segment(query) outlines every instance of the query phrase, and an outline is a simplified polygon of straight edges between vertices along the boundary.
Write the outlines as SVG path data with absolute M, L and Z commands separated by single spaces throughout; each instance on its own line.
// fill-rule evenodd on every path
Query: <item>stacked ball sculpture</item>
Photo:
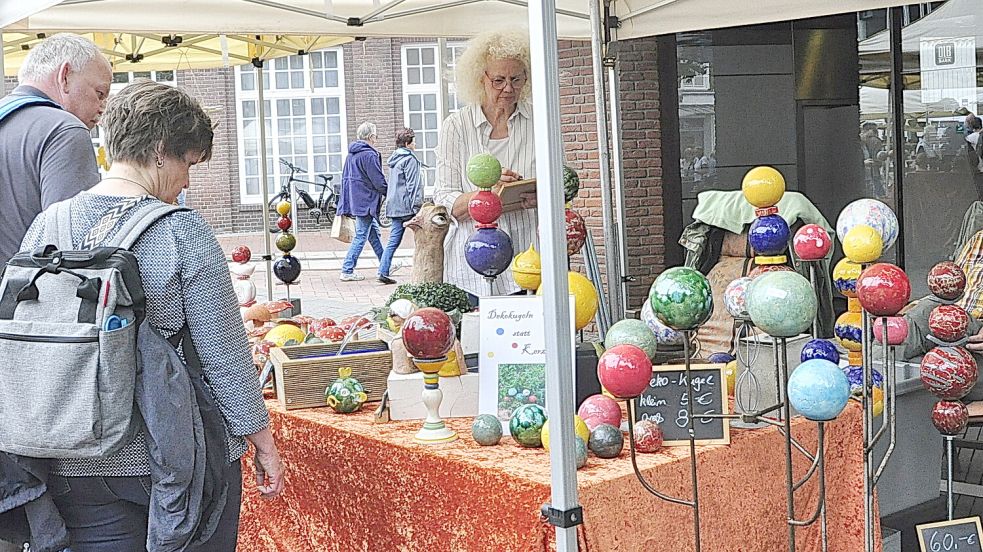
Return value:
M 932 420 L 936 428 L 944 435 L 950 436 L 960 434 L 968 423 L 968 411 L 960 400 L 972 389 L 978 378 L 978 368 L 973 355 L 964 347 L 969 317 L 963 308 L 952 303 L 962 297 L 966 282 L 965 275 L 957 265 L 946 262 L 938 264 L 930 270 L 928 277 L 928 287 L 942 304 L 934 308 L 928 318 L 929 339 L 938 345 L 924 355 L 920 367 L 922 384 L 940 400 L 933 409 Z
M 423 427 L 416 435 L 416 441 L 425 444 L 432 444 L 452 441 L 457 438 L 457 433 L 449 429 L 439 415 L 439 407 L 443 397 L 439 387 L 439 373 L 447 358 L 447 354 L 453 347 L 456 336 L 455 326 L 448 315 L 438 308 L 429 307 L 416 310 L 403 323 L 401 331 L 404 346 L 416 366 L 423 372 L 424 382 L 423 401 L 428 412 Z
M 777 205 L 785 193 L 785 181 L 781 173 L 772 167 L 760 166 L 747 172 L 742 182 L 742 191 L 746 200 L 755 207 L 755 218 L 748 231 L 748 241 L 755 255 L 754 260 L 756 266 L 749 275 L 752 279 L 766 272 L 792 270 L 787 264 L 786 251 L 790 237 L 790 230 L 787 222 L 778 214 L 779 210 Z
M 466 171 L 469 181 L 480 189 L 469 202 L 468 207 L 469 214 L 476 224 L 476 230 L 467 241 L 465 245 L 465 260 L 472 269 L 490 281 L 507 270 L 513 258 L 513 245 L 510 236 L 499 228 L 497 222 L 503 208 L 501 200 L 491 189 L 501 178 L 501 165 L 495 157 L 487 152 L 473 156 L 468 162 Z
M 284 255 L 273 264 L 273 272 L 276 277 L 287 286 L 289 298 L 289 286 L 297 281 L 301 272 L 301 262 L 291 254 L 297 243 L 295 235 L 291 233 L 292 221 L 289 215 L 291 211 L 291 203 L 287 201 L 280 201 L 276 206 L 276 210 L 279 215 L 276 225 L 280 231 L 275 241 L 276 248 Z

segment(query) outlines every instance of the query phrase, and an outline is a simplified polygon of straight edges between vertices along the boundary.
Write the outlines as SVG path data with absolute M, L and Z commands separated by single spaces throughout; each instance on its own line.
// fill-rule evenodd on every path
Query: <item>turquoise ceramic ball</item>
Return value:
M 750 317 L 755 326 L 770 335 L 777 337 L 793 337 L 809 330 L 816 316 L 818 304 L 815 292 L 809 280 L 794 271 L 777 271 L 763 274 L 753 281 L 750 288 L 747 301 Z
M 636 319 L 626 319 L 613 324 L 605 335 L 604 345 L 607 350 L 618 345 L 626 344 L 635 345 L 644 351 L 650 360 L 654 360 L 656 356 L 658 341 L 653 333 L 644 321 Z
M 850 396 L 850 384 L 845 374 L 838 366 L 827 360 L 816 358 L 802 363 L 793 371 L 788 382 L 788 395 L 791 406 L 808 419 L 815 421 L 827 421 L 835 419 L 845 407 Z
M 498 444 L 502 436 L 502 428 L 501 423 L 495 415 L 487 414 L 480 414 L 474 420 L 472 427 L 472 436 L 477 443 L 483 446 L 493 446 Z
M 575 440 L 576 468 L 579 469 L 586 465 L 588 454 L 588 448 L 586 443 L 584 443 L 583 439 L 578 436 Z
M 509 425 L 511 435 L 516 442 L 522 446 L 531 448 L 542 447 L 542 429 L 547 419 L 546 411 L 540 406 L 536 404 L 527 404 L 519 407 L 512 414 Z
M 600 424 L 593 429 L 590 435 L 588 446 L 591 451 L 600 458 L 608 459 L 617 457 L 621 453 L 624 443 L 624 438 L 620 429 L 610 424 Z
M 650 288 L 649 297 L 651 306 L 658 319 L 673 330 L 694 330 L 709 319 L 713 309 L 713 299 L 709 282 L 705 276 L 695 269 L 684 267 L 674 267 L 665 271 L 658 276 Z

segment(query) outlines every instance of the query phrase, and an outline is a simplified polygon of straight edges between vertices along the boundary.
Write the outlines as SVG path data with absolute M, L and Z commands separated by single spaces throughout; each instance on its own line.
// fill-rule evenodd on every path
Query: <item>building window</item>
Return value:
M 416 137 L 416 153 L 425 166 L 422 172 L 426 196 L 432 195 L 436 180 L 436 150 L 441 122 L 439 103 L 441 93 L 440 72 L 437 66 L 437 44 L 405 44 L 402 49 L 403 99 L 404 125 L 414 130 Z M 466 44 L 462 43 L 447 43 L 446 58 L 451 75 L 457 59 L 464 51 Z M 452 78 L 450 81 L 446 97 L 449 114 L 455 112 L 460 108 Z
M 123 72 L 114 72 L 111 84 L 110 95 L 113 95 L 129 84 L 138 79 L 149 79 L 154 81 L 172 86 L 176 86 L 176 76 L 174 70 L 167 70 L 165 71 L 145 71 Z M 100 126 L 96 125 L 90 132 L 94 149 L 95 147 L 100 172 L 104 174 L 108 161 L 105 160 L 104 139 L 104 134 Z
M 306 171 L 294 176 L 310 182 L 317 175 L 333 175 L 336 182 L 340 182 L 346 140 L 343 57 L 339 48 L 273 59 L 264 64 L 264 92 L 267 168 L 267 188 L 271 196 L 277 193 L 277 183 L 284 180 L 290 171 L 278 161 L 282 159 Z M 242 203 L 261 203 L 257 83 L 255 68 L 249 64 L 236 68 L 236 102 L 238 126 L 240 189 Z

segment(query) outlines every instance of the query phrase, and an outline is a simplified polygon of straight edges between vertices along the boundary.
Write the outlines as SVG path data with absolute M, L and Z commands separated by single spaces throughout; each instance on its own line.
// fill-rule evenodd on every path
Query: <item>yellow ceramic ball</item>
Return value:
M 576 330 L 582 329 L 588 325 L 594 317 L 598 308 L 598 298 L 597 291 L 593 284 L 588 278 L 577 272 L 570 271 L 568 274 L 568 281 L 569 293 L 574 296 L 575 300 L 574 304 L 575 308 L 575 326 Z M 543 287 L 541 286 L 537 291 L 537 295 L 543 295 Z
M 282 216 L 286 216 L 290 213 L 291 209 L 291 203 L 288 201 L 281 201 L 277 203 L 276 208 L 277 213 Z
M 873 387 L 871 395 L 872 403 L 872 413 L 874 417 L 879 416 L 883 413 L 884 405 L 884 394 L 881 388 L 877 387 Z
M 306 337 L 305 333 L 298 327 L 291 324 L 280 324 L 268 332 L 263 339 L 274 343 L 278 346 L 282 347 L 287 341 L 294 340 L 299 343 L 303 343 Z
M 541 260 L 539 254 L 532 245 L 525 252 L 521 253 L 514 258 L 511 265 L 514 280 L 522 289 L 529 290 L 537 290 L 541 284 Z
M 590 431 L 587 425 L 579 416 L 575 415 L 574 420 L 575 432 L 577 436 L 584 440 L 585 443 L 589 442 L 590 435 Z M 541 436 L 542 443 L 544 448 L 549 452 L 549 421 L 547 420 L 542 429 Z
M 878 259 L 881 255 L 883 251 L 883 242 L 879 233 L 872 227 L 865 225 L 857 225 L 845 234 L 842 245 L 844 253 L 850 260 L 856 263 L 869 263 Z
M 726 363 L 724 371 L 727 388 L 727 392 L 729 396 L 734 396 L 735 392 L 738 368 L 736 360 Z
M 742 189 L 745 199 L 754 206 L 758 208 L 764 208 L 776 205 L 785 193 L 785 180 L 779 171 L 769 166 L 760 166 L 752 169 L 746 173 L 742 183 Z

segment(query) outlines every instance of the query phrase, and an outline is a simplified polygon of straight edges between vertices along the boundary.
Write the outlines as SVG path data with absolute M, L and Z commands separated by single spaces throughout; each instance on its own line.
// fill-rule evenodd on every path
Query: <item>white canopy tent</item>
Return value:
M 607 148 L 601 57 L 605 52 L 599 3 L 586 0 L 424 0 L 112 0 L 19 0 L 17 7 L 0 8 L 0 29 L 7 31 L 140 32 L 164 34 L 183 33 L 311 34 L 350 36 L 460 37 L 493 28 L 516 27 L 518 21 L 528 21 L 533 55 L 531 81 L 534 97 L 537 134 L 537 179 L 544 182 L 561 182 L 562 143 L 560 130 L 557 38 L 591 39 L 594 47 L 595 91 L 598 95 L 598 115 L 602 186 L 608 181 Z M 562 190 L 557 186 L 540 186 L 537 190 L 543 258 L 544 301 L 553 307 L 546 309 L 548 415 L 557 423 L 551 427 L 554 445 L 550 452 L 553 470 L 552 507 L 579 523 L 574 456 L 574 404 L 570 334 L 564 330 L 568 320 L 567 285 Z M 883 8 L 911 2 L 900 0 L 643 0 L 618 0 L 604 3 L 620 23 L 615 38 L 624 39 L 693 30 L 753 24 Z M 620 182 L 620 149 L 616 63 L 608 64 L 612 127 L 610 133 L 616 181 Z M 557 551 L 577 551 L 576 527 L 557 527 Z M 616 186 L 613 197 L 620 197 L 620 186 Z

